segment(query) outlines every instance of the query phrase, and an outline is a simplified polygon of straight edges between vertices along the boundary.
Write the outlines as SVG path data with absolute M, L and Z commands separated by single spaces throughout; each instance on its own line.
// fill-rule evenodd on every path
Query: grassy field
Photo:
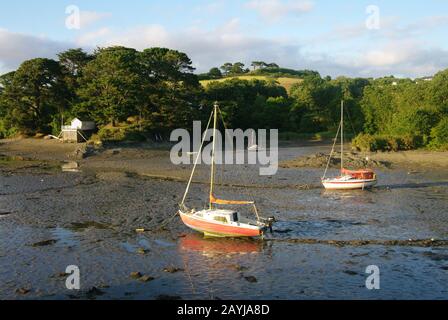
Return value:
M 246 75 L 242 76 L 237 76 L 214 80 L 205 80 L 201 81 L 201 84 L 205 87 L 209 85 L 210 83 L 215 81 L 222 82 L 231 79 L 251 80 L 258 79 L 256 80 L 272 81 L 272 80 L 276 81 L 288 91 L 288 93 L 289 93 L 292 86 L 297 83 L 301 83 L 303 81 L 302 79 L 285 77 L 273 78 L 274 77 L 263 76 Z

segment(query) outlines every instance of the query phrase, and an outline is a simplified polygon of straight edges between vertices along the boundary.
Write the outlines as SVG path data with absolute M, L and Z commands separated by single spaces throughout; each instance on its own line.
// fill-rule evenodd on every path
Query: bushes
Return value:
M 431 131 L 431 137 L 430 148 L 448 150 L 448 117 L 445 117 L 439 122 L 437 126 L 434 127 Z
M 143 133 L 139 131 L 139 129 L 133 126 L 119 127 L 115 127 L 107 126 L 99 129 L 98 135 L 101 140 L 105 142 L 115 142 L 126 141 L 141 142 L 147 140 Z
M 409 150 L 416 149 L 424 145 L 424 137 L 415 135 L 398 136 L 384 135 L 379 135 L 359 134 L 352 142 L 352 146 L 358 150 L 363 151 L 369 152 L 382 151 L 392 151 Z

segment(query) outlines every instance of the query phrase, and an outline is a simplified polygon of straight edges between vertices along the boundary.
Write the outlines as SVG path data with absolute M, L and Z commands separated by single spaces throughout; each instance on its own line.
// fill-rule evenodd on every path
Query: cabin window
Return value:
M 234 213 L 233 214 L 233 220 L 234 222 L 238 222 L 239 220 L 238 213 L 236 212 Z
M 213 220 L 224 223 L 228 223 L 228 221 L 226 217 L 221 216 L 217 216 L 213 218 L 215 219 Z

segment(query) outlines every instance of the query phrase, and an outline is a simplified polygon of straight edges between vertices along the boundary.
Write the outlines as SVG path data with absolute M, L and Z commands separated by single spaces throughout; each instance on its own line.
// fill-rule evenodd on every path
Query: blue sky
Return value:
M 448 25 L 448 1 L 438 0 L 415 1 L 393 0 L 374 1 L 352 0 L 224 0 L 164 1 L 136 0 L 129 1 L 87 0 L 78 1 L 44 0 L 37 1 L 15 0 L 2 3 L 0 14 L 0 73 L 15 69 L 23 60 L 39 56 L 54 57 L 57 52 L 72 47 L 82 47 L 90 51 L 97 46 L 124 45 L 141 49 L 153 46 L 164 46 L 187 52 L 200 73 L 214 66 L 219 66 L 226 62 L 242 61 L 247 64 L 254 60 L 276 62 L 282 66 L 299 69 L 317 69 L 322 75 L 372 76 L 394 75 L 404 77 L 417 77 L 431 74 L 448 67 L 448 48 L 444 35 Z M 73 15 L 66 13 L 66 8 L 73 5 L 79 10 L 80 22 L 79 29 L 68 29 L 65 20 Z M 366 21 L 378 22 L 373 29 L 366 26 Z M 373 11 L 366 11 L 369 6 L 375 6 Z

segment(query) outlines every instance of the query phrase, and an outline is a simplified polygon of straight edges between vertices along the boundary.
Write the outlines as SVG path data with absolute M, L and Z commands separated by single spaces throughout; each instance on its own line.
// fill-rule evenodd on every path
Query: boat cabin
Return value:
M 359 179 L 372 180 L 376 178 L 374 171 L 369 169 L 352 171 L 352 170 L 343 169 L 341 173 L 350 176 L 354 179 Z
M 229 210 L 213 210 L 208 212 L 208 218 L 218 222 L 225 223 L 227 224 L 232 222 L 236 222 L 236 223 L 240 221 L 239 213 Z

